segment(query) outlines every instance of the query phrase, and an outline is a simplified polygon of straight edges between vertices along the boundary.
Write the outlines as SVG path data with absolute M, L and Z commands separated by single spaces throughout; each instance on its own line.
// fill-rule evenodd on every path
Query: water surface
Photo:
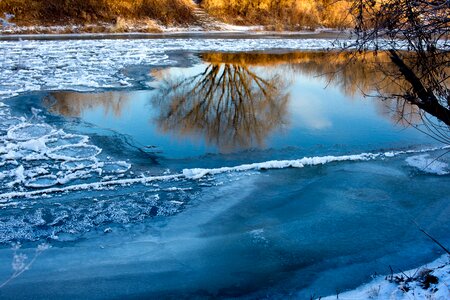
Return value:
M 0 290 L 5 298 L 132 298 L 297 297 L 301 299 L 330 294 L 355 287 L 369 280 L 371 275 L 389 273 L 389 265 L 403 270 L 431 261 L 442 252 L 414 226 L 414 220 L 443 243 L 448 243 L 449 188 L 448 159 L 438 142 L 407 124 L 421 124 L 413 108 L 361 96 L 371 92 L 380 74 L 364 64 L 349 66 L 342 73 L 333 73 L 345 63 L 316 51 L 275 54 L 256 53 L 250 54 L 203 53 L 190 56 L 189 62 L 178 66 L 157 68 L 128 66 L 121 71 L 140 83 L 131 88 L 78 92 L 62 90 L 24 94 L 7 101 L 9 107 L 2 108 L 1 169 L 0 257 L 0 278 L 7 279 L 11 272 L 11 242 L 22 241 L 24 253 L 32 258 L 37 244 L 46 241 L 53 247 L 42 253 L 29 270 Z M 244 166 L 251 163 L 261 163 L 252 167 Z

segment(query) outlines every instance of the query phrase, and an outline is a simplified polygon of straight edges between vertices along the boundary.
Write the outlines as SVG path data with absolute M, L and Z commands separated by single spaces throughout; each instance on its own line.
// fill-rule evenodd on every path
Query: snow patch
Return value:
M 371 282 L 354 290 L 339 294 L 338 298 L 342 300 L 371 299 L 387 299 L 406 300 L 413 299 L 418 300 L 441 299 L 450 299 L 450 264 L 448 255 L 444 255 L 430 264 L 405 272 L 391 276 L 381 277 L 376 278 Z M 408 283 L 402 283 L 398 284 L 393 282 L 392 278 L 403 278 L 405 273 L 411 278 L 416 279 Z M 424 276 L 433 276 L 437 279 L 437 283 L 424 284 L 423 279 Z M 336 295 L 320 298 L 323 300 L 332 300 L 336 299 Z
M 406 161 L 408 165 L 417 169 L 423 172 L 432 174 L 441 175 L 446 175 L 450 174 L 450 169 L 448 164 L 433 158 L 428 154 L 424 154 L 422 155 L 412 156 L 407 158 Z
M 393 151 L 381 153 L 364 153 L 352 155 L 333 156 L 306 157 L 296 160 L 284 160 L 270 161 L 258 163 L 248 164 L 232 167 L 224 167 L 212 169 L 201 169 L 203 168 L 187 169 L 183 170 L 183 176 L 190 179 L 199 179 L 207 175 L 213 175 L 223 173 L 248 171 L 253 170 L 278 169 L 289 168 L 302 168 L 306 166 L 310 166 L 323 165 L 328 163 L 346 161 L 364 161 L 373 160 L 379 158 L 390 158 L 404 154 L 423 153 L 450 148 L 448 147 L 444 147 L 431 148 L 415 150 Z

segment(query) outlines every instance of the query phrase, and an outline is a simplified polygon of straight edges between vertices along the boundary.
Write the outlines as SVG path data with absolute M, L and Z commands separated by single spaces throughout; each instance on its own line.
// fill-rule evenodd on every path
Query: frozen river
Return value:
M 275 39 L 204 39 L 37 41 L 0 42 L 0 96 L 0 297 L 5 299 L 58 298 L 208 298 L 223 297 L 299 299 L 329 295 L 356 287 L 370 280 L 371 275 L 389 273 L 389 264 L 396 270 L 405 270 L 433 260 L 441 254 L 441 250 L 417 229 L 416 222 L 443 243 L 449 243 L 450 183 L 447 147 L 410 126 L 420 124 L 413 108 L 361 96 L 370 92 L 378 74 L 366 64 L 346 66 L 340 53 L 331 58 L 320 51 L 335 46 L 332 40 Z M 43 243 L 50 249 L 38 250 Z M 28 271 L 22 268 L 31 261 Z M 344 73 L 333 73 L 345 67 Z

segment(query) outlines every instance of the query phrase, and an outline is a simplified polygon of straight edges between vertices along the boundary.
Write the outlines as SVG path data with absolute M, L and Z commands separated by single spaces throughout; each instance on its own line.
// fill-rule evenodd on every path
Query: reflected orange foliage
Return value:
M 106 115 L 111 113 L 120 117 L 124 109 L 128 106 L 130 99 L 126 93 L 114 92 L 88 93 L 66 92 L 54 92 L 45 98 L 43 104 L 48 107 L 51 112 L 70 117 L 78 117 L 82 115 L 84 111 L 99 107 L 103 109 Z

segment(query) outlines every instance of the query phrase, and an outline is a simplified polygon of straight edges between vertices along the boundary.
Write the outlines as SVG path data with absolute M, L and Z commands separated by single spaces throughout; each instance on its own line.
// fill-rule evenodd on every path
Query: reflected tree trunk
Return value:
M 377 1 L 371 0 L 353 0 L 353 15 L 356 23 L 355 32 L 357 36 L 356 42 L 352 47 L 356 47 L 361 53 L 370 49 L 384 49 L 388 50 L 391 62 L 396 66 L 397 72 L 388 78 L 394 83 L 400 79 L 407 83 L 402 92 L 397 94 L 380 94 L 385 99 L 401 99 L 418 107 L 424 114 L 424 124 L 428 127 L 434 129 L 434 133 L 445 139 L 439 139 L 450 144 L 450 91 L 449 87 L 450 79 L 449 75 L 450 65 L 450 45 L 449 41 L 450 33 L 450 2 L 445 0 L 420 0 L 416 1 L 400 0 Z M 425 115 L 434 116 L 438 121 L 434 121 Z
M 208 143 L 216 145 L 223 151 L 229 151 L 235 148 L 246 148 L 256 146 L 262 146 L 266 137 L 271 131 L 285 123 L 286 107 L 289 97 L 286 91 L 286 84 L 279 75 L 270 75 L 265 78 L 258 75 L 244 64 L 222 63 L 212 63 L 207 65 L 204 71 L 198 74 L 184 78 L 166 78 L 163 82 L 159 95 L 152 101 L 160 107 L 161 113 L 157 120 L 159 125 L 163 130 L 183 133 L 205 134 Z

